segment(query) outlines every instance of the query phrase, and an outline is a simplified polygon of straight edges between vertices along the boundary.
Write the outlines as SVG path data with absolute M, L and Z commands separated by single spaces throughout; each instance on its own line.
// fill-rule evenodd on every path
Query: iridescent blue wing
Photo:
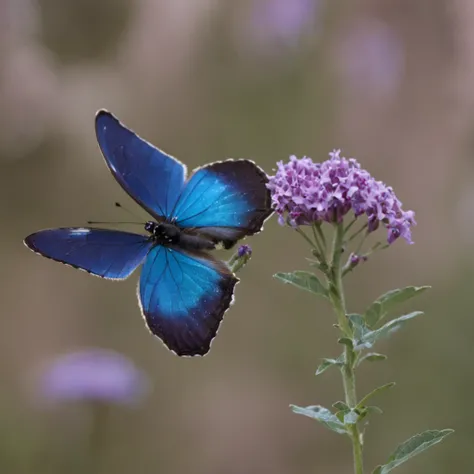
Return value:
M 115 178 L 125 191 L 139 204 L 158 220 L 162 217 L 168 217 L 176 202 L 182 190 L 186 173 L 186 167 L 176 159 L 166 154 L 141 138 L 123 125 L 109 112 L 102 110 L 97 113 L 96 120 L 96 132 L 98 142 L 106 162 Z
M 71 228 L 58 228 L 39 231 L 28 236 L 24 242 L 33 251 L 43 256 L 88 272 L 97 276 L 110 279 L 125 279 L 142 263 L 153 244 L 146 236 L 132 233 L 103 229 Z
M 187 182 L 179 199 L 172 213 L 172 217 L 176 219 L 176 224 L 182 228 L 197 228 L 203 233 L 220 240 L 227 241 L 228 247 L 244 236 L 253 234 L 261 230 L 264 220 L 272 213 L 270 192 L 266 186 L 268 179 L 265 173 L 256 165 L 252 162 L 247 160 L 229 160 L 210 164 L 196 170 Z
M 162 339 L 166 346 L 180 356 L 204 355 L 209 351 L 211 341 L 215 337 L 220 323 L 233 298 L 233 289 L 238 280 L 224 263 L 213 259 L 210 255 L 200 252 L 191 253 L 169 247 L 155 246 L 148 255 L 141 274 L 138 293 L 140 304 L 146 323 L 152 333 Z

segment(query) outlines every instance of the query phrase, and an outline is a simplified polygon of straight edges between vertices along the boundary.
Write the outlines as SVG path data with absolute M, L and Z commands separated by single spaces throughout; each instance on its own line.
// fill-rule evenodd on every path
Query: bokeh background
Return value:
M 415 246 L 400 241 L 358 269 L 346 279 L 349 310 L 362 311 L 377 295 L 397 286 L 430 284 L 434 288 L 410 306 L 427 312 L 377 349 L 389 355 L 389 361 L 360 369 L 359 393 L 395 379 L 397 387 L 376 400 L 386 413 L 371 420 L 366 439 L 366 466 L 384 462 L 397 443 L 426 428 L 455 428 L 456 434 L 428 453 L 398 469 L 400 473 L 474 472 L 472 393 L 474 389 L 474 245 L 474 3 L 470 0 L 0 0 L 0 214 L 1 218 L 0 441 L 0 472 L 7 474 L 76 472 L 252 474 L 352 473 L 349 442 L 308 419 L 291 414 L 288 403 L 329 405 L 343 396 L 338 371 L 313 377 L 320 358 L 339 355 L 330 309 L 324 302 L 273 280 L 272 273 L 306 268 L 307 247 L 297 235 L 270 219 L 263 233 L 248 240 L 255 254 L 241 273 L 235 299 L 207 358 L 179 359 L 146 332 L 135 299 L 136 274 L 124 283 L 104 281 L 33 255 L 21 244 L 25 235 L 42 228 L 85 224 L 87 220 L 129 220 L 129 216 L 113 206 L 116 200 L 147 218 L 113 180 L 98 151 L 93 127 L 95 110 L 105 107 L 145 138 L 184 161 L 190 168 L 227 157 L 250 157 L 271 174 L 276 162 L 294 154 L 322 161 L 334 147 L 357 159 L 378 178 L 393 186 L 406 208 L 416 210 Z M 146 379 L 147 392 L 134 402 L 107 407 L 85 400 L 57 402 L 42 391 L 45 372 L 59 355 L 93 347 L 113 350 L 131 360 Z M 104 382 L 96 363 L 86 373 Z M 77 367 L 71 365 L 68 378 L 75 380 Z

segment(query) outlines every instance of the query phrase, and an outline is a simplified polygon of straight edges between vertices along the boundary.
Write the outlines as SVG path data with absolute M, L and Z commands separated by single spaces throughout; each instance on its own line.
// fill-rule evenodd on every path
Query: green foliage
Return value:
M 367 332 L 371 331 L 367 326 L 363 316 L 359 314 L 350 314 L 346 317 L 348 317 L 353 332 L 353 336 L 355 340 L 361 340 Z
M 326 371 L 329 368 L 334 366 L 341 367 L 343 366 L 345 361 L 345 357 L 343 353 L 336 359 L 324 358 L 321 363 L 318 367 L 316 371 L 315 375 L 319 375 Z
M 440 442 L 447 436 L 454 431 L 450 429 L 443 430 L 429 430 L 413 436 L 399 446 L 390 457 L 388 463 L 377 467 L 373 472 L 373 474 L 386 474 L 402 464 L 411 458 Z
M 370 348 L 380 339 L 389 336 L 393 332 L 397 330 L 402 326 L 408 321 L 424 313 L 420 311 L 416 311 L 411 313 L 401 316 L 387 323 L 383 326 L 375 330 L 365 332 L 361 338 L 357 340 L 355 345 L 355 349 L 358 350 L 366 348 Z
M 353 342 L 350 338 L 344 337 L 340 338 L 339 338 L 337 342 L 340 344 L 346 345 L 352 349 L 353 347 Z
M 331 430 L 339 434 L 347 434 L 346 428 L 342 422 L 338 419 L 336 415 L 329 410 L 319 405 L 304 407 L 299 407 L 294 405 L 290 405 L 293 412 L 297 414 L 303 415 L 316 420 Z
M 382 361 L 387 359 L 387 356 L 383 354 L 372 352 L 363 355 L 358 359 L 356 367 L 357 366 L 359 366 L 362 362 L 366 361 L 373 362 Z
M 397 289 L 389 291 L 378 298 L 371 304 L 364 314 L 364 319 L 367 325 L 368 326 L 373 329 L 381 319 L 385 317 L 387 313 L 397 305 L 402 303 L 408 300 L 430 288 L 429 286 L 416 287 L 414 286 L 410 286 L 401 289 Z
M 342 401 L 338 401 L 331 405 L 339 411 L 347 411 L 350 409 L 346 403 Z
M 327 288 L 321 283 L 317 276 L 310 272 L 302 271 L 295 271 L 288 273 L 276 273 L 274 277 L 284 282 L 295 286 L 300 289 L 311 292 L 311 293 L 327 298 L 329 297 Z
M 365 406 L 366 402 L 375 395 L 381 392 L 391 388 L 395 386 L 396 384 L 395 382 L 391 382 L 380 386 L 373 390 L 371 392 L 361 399 L 362 400 L 358 403 L 357 408 L 361 408 Z
M 383 414 L 383 410 L 377 406 L 365 406 L 358 409 L 359 413 L 360 411 L 360 416 L 359 421 L 366 417 L 367 415 L 371 414 L 375 414 L 379 415 Z

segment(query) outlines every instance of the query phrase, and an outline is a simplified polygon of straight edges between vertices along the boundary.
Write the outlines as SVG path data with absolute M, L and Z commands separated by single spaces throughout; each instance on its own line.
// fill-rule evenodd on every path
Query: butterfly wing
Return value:
M 174 206 L 182 190 L 186 173 L 186 167 L 177 160 L 147 142 L 123 125 L 109 112 L 102 110 L 97 113 L 96 120 L 96 133 L 98 142 L 106 162 L 117 181 L 129 195 L 159 221 L 161 217 L 167 217 Z
M 110 279 L 125 279 L 142 263 L 153 244 L 146 236 L 125 232 L 103 229 L 71 228 L 58 228 L 39 231 L 28 236 L 24 242 L 33 251 L 43 256 L 88 272 L 97 276 Z
M 198 228 L 200 232 L 221 241 L 228 241 L 226 246 L 230 246 L 237 240 L 247 235 L 253 234 L 261 230 L 264 220 L 272 213 L 270 192 L 266 186 L 268 179 L 265 173 L 254 163 L 248 160 L 229 160 L 210 164 L 196 170 L 187 182 L 173 211 L 172 216 L 181 228 Z
M 224 314 L 232 302 L 234 285 L 239 281 L 223 262 L 213 259 L 210 255 L 200 252 L 189 253 L 178 249 L 160 246 L 155 246 L 150 252 L 144 265 L 139 284 L 138 294 L 141 308 L 147 325 L 152 333 L 162 339 L 166 346 L 180 356 L 204 355 L 209 351 L 211 341 L 215 336 Z

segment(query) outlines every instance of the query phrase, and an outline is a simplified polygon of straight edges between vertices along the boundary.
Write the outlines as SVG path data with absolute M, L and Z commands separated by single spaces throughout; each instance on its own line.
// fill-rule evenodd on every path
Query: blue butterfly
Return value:
M 161 339 L 169 349 L 181 356 L 205 355 L 209 350 L 224 314 L 232 302 L 234 289 L 238 279 L 225 263 L 207 253 L 221 243 L 227 250 L 243 237 L 259 232 L 265 220 L 272 213 L 266 173 L 251 161 L 240 159 L 212 163 L 197 169 L 186 179 L 186 166 L 147 142 L 123 125 L 109 112 L 101 109 L 96 116 L 96 132 L 99 145 L 107 164 L 116 180 L 129 195 L 154 218 L 144 224 L 145 235 L 100 228 L 58 228 L 39 231 L 26 237 L 25 244 L 33 251 L 43 256 L 88 272 L 99 277 L 119 280 L 126 279 L 143 262 L 143 267 L 137 291 L 140 308 L 150 331 Z

